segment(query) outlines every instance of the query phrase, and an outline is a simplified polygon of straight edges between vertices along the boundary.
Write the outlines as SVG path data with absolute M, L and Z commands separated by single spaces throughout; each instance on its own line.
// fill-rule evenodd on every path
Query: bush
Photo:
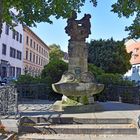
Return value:
M 89 71 L 96 77 L 99 75 L 101 75 L 105 73 L 104 70 L 103 70 L 100 68 L 94 65 L 89 63 L 88 66 L 88 71 Z
M 20 75 L 20 76 L 17 80 L 16 82 L 15 80 L 15 84 L 33 84 L 40 83 L 44 83 L 43 79 L 40 79 L 42 78 L 38 76 L 34 77 L 28 74 L 24 74 L 26 75 Z
M 63 73 L 68 70 L 68 64 L 65 62 L 61 60 L 53 60 L 49 62 L 49 64 L 45 66 L 41 74 L 41 78 L 45 80 L 43 81 L 47 81 L 46 82 L 51 84 L 54 83 L 58 82 L 60 80 Z
M 50 61 L 48 65 L 45 66 L 41 74 L 41 79 L 45 82 L 46 82 L 49 87 L 49 92 L 50 90 L 49 97 L 49 98 L 53 100 L 56 99 L 61 99 L 62 95 L 54 92 L 52 88 L 52 84 L 58 82 L 60 80 L 63 73 L 68 70 L 68 65 L 67 63 L 63 61 L 58 59 L 59 60 L 54 60 Z
M 21 76 L 17 79 L 16 84 L 31 84 L 32 83 L 34 79 L 31 75 L 27 74 L 25 75 L 19 75 Z
M 111 85 L 109 84 L 113 85 L 128 86 L 134 86 L 135 84 L 134 82 L 124 79 L 123 80 L 123 75 L 119 74 L 115 73 L 117 74 L 109 73 L 105 73 L 105 71 L 98 67 L 92 64 L 88 64 L 88 67 L 89 71 L 93 73 L 95 77 L 97 82 L 107 85 Z
M 113 85 L 128 86 L 134 86 L 134 83 L 131 81 L 123 79 L 123 76 L 119 74 L 105 73 L 101 74 L 103 75 L 98 75 L 97 77 L 97 81 L 100 83 L 107 85 Z

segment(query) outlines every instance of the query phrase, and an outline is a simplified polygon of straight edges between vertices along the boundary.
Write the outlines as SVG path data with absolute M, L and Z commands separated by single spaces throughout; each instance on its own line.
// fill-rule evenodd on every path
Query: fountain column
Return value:
M 70 38 L 68 48 L 69 62 L 68 67 L 68 71 L 63 74 L 61 79 L 59 82 L 52 84 L 52 86 L 55 92 L 62 94 L 66 96 L 78 96 L 76 97 L 83 96 L 91 96 L 95 94 L 99 93 L 103 90 L 104 86 L 103 84 L 97 84 L 95 80 L 94 75 L 90 72 L 88 72 L 88 65 L 87 61 L 88 57 L 88 47 L 85 41 L 88 37 L 91 32 L 90 31 L 90 26 L 91 28 L 90 21 L 91 16 L 89 14 L 85 14 L 83 18 L 79 20 L 76 20 L 77 16 L 78 15 L 74 12 L 73 11 L 72 17 L 67 20 L 67 25 L 65 28 L 66 33 L 70 36 Z

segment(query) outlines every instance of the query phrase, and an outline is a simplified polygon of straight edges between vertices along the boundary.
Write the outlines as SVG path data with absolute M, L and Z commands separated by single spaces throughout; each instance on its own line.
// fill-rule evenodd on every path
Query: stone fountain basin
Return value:
M 103 90 L 104 86 L 103 84 L 91 83 L 63 83 L 57 82 L 59 83 L 52 84 L 52 87 L 55 92 L 62 94 L 66 96 L 89 96 L 99 93 Z

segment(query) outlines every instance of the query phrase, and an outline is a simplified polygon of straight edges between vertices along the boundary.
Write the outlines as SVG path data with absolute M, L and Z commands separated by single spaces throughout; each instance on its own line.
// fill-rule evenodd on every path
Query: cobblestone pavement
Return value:
M 29 116 L 34 115 L 40 115 L 47 114 L 47 113 L 50 109 L 51 108 L 53 103 L 54 103 L 54 101 L 42 100 L 28 100 L 20 102 L 18 106 L 18 110 L 21 116 L 22 115 L 31 115 Z

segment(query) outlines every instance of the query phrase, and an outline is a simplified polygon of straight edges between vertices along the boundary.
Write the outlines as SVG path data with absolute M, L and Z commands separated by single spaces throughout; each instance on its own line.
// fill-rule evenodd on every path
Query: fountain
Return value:
M 63 74 L 61 79 L 59 82 L 52 84 L 53 90 L 58 93 L 62 94 L 66 96 L 72 96 L 76 97 L 87 96 L 91 96 L 99 93 L 103 90 L 104 86 L 103 84 L 98 84 L 95 80 L 95 79 L 94 75 L 90 72 L 88 70 L 88 65 L 87 61 L 88 55 L 88 49 L 85 39 L 88 38 L 89 34 L 91 34 L 90 27 L 91 27 L 90 22 L 91 15 L 89 14 L 85 14 L 83 18 L 79 20 L 76 20 L 77 16 L 76 12 L 73 12 L 72 17 L 67 20 L 67 25 L 65 28 L 66 33 L 70 36 L 70 38 L 68 48 L 69 62 L 68 67 L 68 71 Z

